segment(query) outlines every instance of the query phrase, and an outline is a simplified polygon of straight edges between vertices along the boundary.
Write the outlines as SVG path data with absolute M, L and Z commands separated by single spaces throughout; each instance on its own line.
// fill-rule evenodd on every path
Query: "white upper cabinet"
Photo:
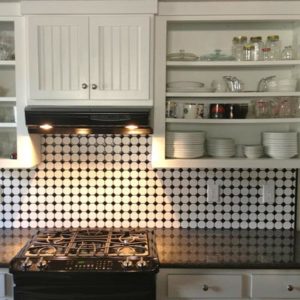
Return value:
M 27 168 L 32 167 L 39 163 L 40 159 L 40 142 L 38 136 L 29 136 L 25 123 L 25 117 L 24 112 L 26 91 L 24 78 L 26 77 L 25 64 L 25 55 L 24 51 L 25 45 L 25 36 L 24 23 L 22 17 L 0 17 L 0 38 L 1 42 L 0 59 L 0 153 L 0 168 Z M 1 277 L 0 279 L 0 296 L 1 294 Z M 0 2 L 0 10 L 3 8 Z
M 156 18 L 155 81 L 154 136 L 153 138 L 152 165 L 156 168 L 235 168 L 254 168 L 258 167 L 270 168 L 274 167 L 287 168 L 299 167 L 300 163 L 300 42 L 300 15 L 279 15 L 270 17 L 259 15 L 214 15 L 207 16 L 203 15 L 173 16 L 160 16 Z M 274 60 L 241 61 L 230 58 L 233 38 L 237 36 L 255 37 L 260 35 L 264 41 L 271 35 L 279 35 L 282 47 L 292 46 L 296 54 L 292 60 L 284 60 L 281 56 Z M 295 82 L 295 87 L 271 89 L 271 86 L 264 90 L 260 89 L 260 83 L 271 77 L 282 81 Z M 279 136 L 283 132 L 296 132 L 292 147 L 280 137 L 278 145 L 273 142 L 275 136 Z M 230 89 L 225 79 L 229 77 L 239 79 L 243 88 L 239 90 Z M 257 154 L 251 155 L 245 151 L 247 145 L 260 149 Z M 226 113 L 226 109 L 233 111 L 234 106 L 245 110 L 243 114 Z M 228 60 L 218 59 L 216 49 L 221 49 Z M 220 106 L 223 107 L 223 115 L 214 114 Z M 266 113 L 261 113 L 263 103 L 267 106 Z M 182 59 L 182 53 L 181 48 L 188 54 Z M 267 138 L 273 131 L 271 142 Z M 225 142 L 232 145 L 224 146 Z
M 150 26 L 149 19 L 142 16 L 105 16 L 101 17 L 90 17 L 90 65 L 91 99 L 148 99 L 149 95 L 149 86 L 150 32 Z
M 57 99 L 66 100 L 101 100 L 104 104 L 106 100 L 148 100 L 150 91 L 150 15 L 109 15 L 105 16 L 28 16 L 29 77 L 30 87 L 29 98 L 35 100 L 46 99 L 53 100 Z
M 30 17 L 28 24 L 29 39 L 30 95 L 31 99 L 87 99 L 89 94 L 88 89 L 89 76 L 88 59 L 88 17 L 82 17 L 56 16 L 46 17 Z

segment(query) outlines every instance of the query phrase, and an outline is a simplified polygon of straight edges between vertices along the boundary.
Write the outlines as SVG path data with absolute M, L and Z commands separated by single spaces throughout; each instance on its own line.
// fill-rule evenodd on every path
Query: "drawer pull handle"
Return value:
M 93 90 L 97 89 L 97 85 L 96 84 L 92 84 L 92 88 Z
M 87 89 L 88 87 L 89 86 L 85 83 L 82 84 L 82 89 Z
M 294 289 L 294 287 L 293 286 L 289 284 L 287 287 L 288 292 L 289 291 L 293 291 Z
M 209 288 L 208 285 L 204 284 L 202 288 L 203 291 L 208 291 Z

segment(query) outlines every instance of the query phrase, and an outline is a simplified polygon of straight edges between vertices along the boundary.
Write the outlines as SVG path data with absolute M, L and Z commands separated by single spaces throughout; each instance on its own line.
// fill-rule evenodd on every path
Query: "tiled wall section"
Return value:
M 230 169 L 167 169 L 153 170 L 150 163 L 151 137 L 102 135 L 77 136 L 67 135 L 45 135 L 42 140 L 43 161 L 36 169 L 20 170 L 1 170 L 0 181 L 2 192 L 2 201 L 0 205 L 0 227 L 96 227 L 122 227 L 149 227 L 168 228 L 175 227 L 192 228 L 293 229 L 295 225 L 296 181 L 296 170 Z M 276 203 L 261 204 L 262 184 L 267 181 L 274 181 L 276 185 Z M 214 182 L 220 185 L 220 201 L 216 203 L 208 203 L 206 199 L 207 182 Z

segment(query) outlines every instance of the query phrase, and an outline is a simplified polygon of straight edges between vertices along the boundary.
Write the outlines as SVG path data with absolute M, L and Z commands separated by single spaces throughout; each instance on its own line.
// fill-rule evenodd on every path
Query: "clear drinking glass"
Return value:
M 290 45 L 285 47 L 284 47 L 283 51 L 282 49 L 281 58 L 283 60 L 293 60 L 294 58 L 294 51 L 292 46 Z
M 271 104 L 270 100 L 264 99 L 258 99 L 260 100 L 256 100 L 255 105 L 255 117 L 258 118 L 267 118 L 271 117 Z

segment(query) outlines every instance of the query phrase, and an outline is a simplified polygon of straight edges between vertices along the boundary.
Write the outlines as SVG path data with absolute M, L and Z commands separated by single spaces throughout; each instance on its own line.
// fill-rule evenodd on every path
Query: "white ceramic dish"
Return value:
M 167 85 L 168 88 L 199 88 L 204 87 L 204 83 L 200 82 L 190 81 L 174 81 L 172 82 L 168 82 Z

